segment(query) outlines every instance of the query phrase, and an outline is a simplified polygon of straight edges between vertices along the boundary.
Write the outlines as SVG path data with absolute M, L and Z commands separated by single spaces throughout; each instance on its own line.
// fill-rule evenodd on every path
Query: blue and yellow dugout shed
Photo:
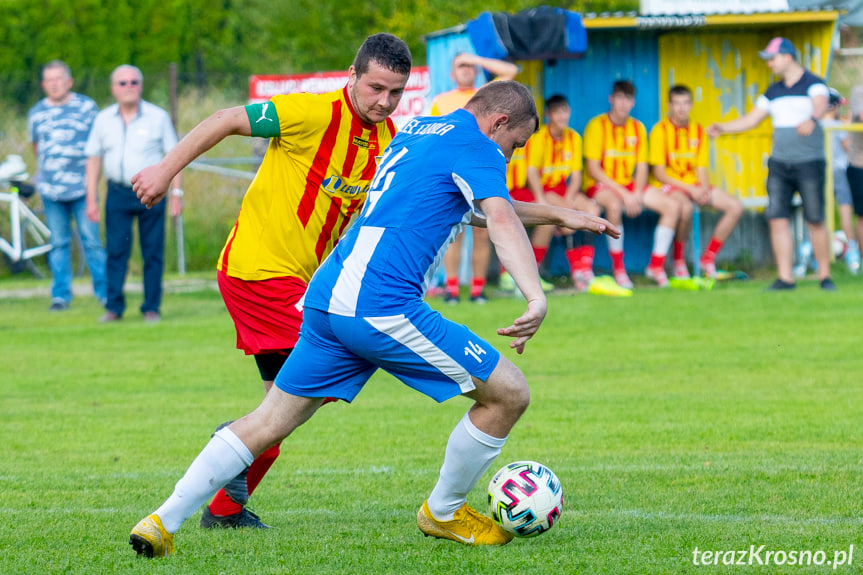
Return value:
M 694 95 L 693 119 L 705 125 L 744 115 L 773 80 L 769 70 L 758 54 L 774 36 L 782 36 L 791 39 L 800 51 L 802 64 L 821 77 L 828 78 L 831 64 L 831 49 L 840 12 L 833 9 L 814 8 L 781 11 L 731 14 L 642 16 L 635 13 L 583 14 L 582 21 L 587 33 L 587 49 L 583 54 L 552 60 L 518 60 L 521 72 L 519 80 L 532 87 L 539 103 L 547 96 L 557 93 L 565 94 L 572 103 L 571 127 L 582 133 L 588 120 L 608 109 L 608 97 L 613 81 L 620 79 L 631 79 L 637 87 L 636 105 L 631 115 L 642 121 L 648 130 L 667 113 L 666 95 L 668 88 L 677 83 L 689 85 Z M 737 194 L 750 208 L 764 206 L 766 198 L 765 183 L 772 128 L 768 120 L 755 130 L 744 134 L 719 138 L 711 148 L 711 171 L 713 183 Z M 450 78 L 450 61 L 460 51 L 475 51 L 466 25 L 429 34 L 426 38 L 433 96 L 454 87 Z M 747 239 L 747 257 L 758 263 L 771 259 L 766 241 Z M 736 250 L 730 241 L 722 255 L 735 258 Z M 632 255 L 640 260 L 626 266 L 637 270 L 646 254 Z

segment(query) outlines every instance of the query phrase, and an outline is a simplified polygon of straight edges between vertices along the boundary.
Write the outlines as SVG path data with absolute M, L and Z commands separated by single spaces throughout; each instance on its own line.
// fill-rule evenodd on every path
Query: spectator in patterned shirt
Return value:
M 30 109 L 28 115 L 28 135 L 38 162 L 37 187 L 43 202 L 46 221 L 51 234 L 52 248 L 47 257 L 53 278 L 50 311 L 60 311 L 67 309 L 72 299 L 72 262 L 70 248 L 72 233 L 71 223 L 74 218 L 83 246 L 85 256 L 92 280 L 95 297 L 104 305 L 106 298 L 106 254 L 100 239 L 98 224 L 91 221 L 86 217 L 85 169 L 87 160 L 83 150 L 99 107 L 88 97 L 72 92 L 73 80 L 69 66 L 61 60 L 53 60 L 45 65 L 42 71 L 42 88 L 47 96 Z

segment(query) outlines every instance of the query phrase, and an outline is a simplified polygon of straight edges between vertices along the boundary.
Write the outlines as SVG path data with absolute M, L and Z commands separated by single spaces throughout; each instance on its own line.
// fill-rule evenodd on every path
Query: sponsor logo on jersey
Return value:
M 359 147 L 366 149 L 368 149 L 370 145 L 368 140 L 362 139 L 362 138 L 358 136 L 354 136 L 352 140 L 352 144 Z
M 329 176 L 322 182 L 321 187 L 324 191 L 332 195 L 337 192 L 343 195 L 354 196 L 366 193 L 369 188 L 369 184 L 361 185 L 347 185 L 339 176 Z

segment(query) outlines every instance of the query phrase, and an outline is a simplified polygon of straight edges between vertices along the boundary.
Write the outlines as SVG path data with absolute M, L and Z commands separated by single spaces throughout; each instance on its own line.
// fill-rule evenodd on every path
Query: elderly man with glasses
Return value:
M 131 177 L 145 167 L 158 163 L 167 152 L 176 145 L 177 139 L 168 112 L 142 99 L 143 76 L 139 69 L 130 65 L 121 65 L 111 74 L 111 90 L 116 103 L 101 111 L 96 118 L 85 151 L 88 158 L 86 173 L 87 215 L 93 221 L 99 221 L 100 213 L 98 190 L 100 176 L 103 171 L 108 182 L 105 203 L 107 262 L 107 296 L 106 311 L 99 322 L 113 322 L 122 318 L 126 305 L 123 290 L 132 244 L 132 222 L 137 217 L 143 265 L 144 300 L 140 309 L 146 322 L 160 321 L 164 249 L 165 209 L 164 203 L 148 209 L 141 204 L 131 186 Z M 173 180 L 171 215 L 178 215 L 182 208 L 181 172 Z

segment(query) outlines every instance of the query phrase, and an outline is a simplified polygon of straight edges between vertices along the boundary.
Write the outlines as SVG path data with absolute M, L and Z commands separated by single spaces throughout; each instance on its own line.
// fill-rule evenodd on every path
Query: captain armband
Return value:
M 250 124 L 252 136 L 268 138 L 281 136 L 278 116 L 274 104 L 270 101 L 261 103 L 245 105 L 245 108 Z

